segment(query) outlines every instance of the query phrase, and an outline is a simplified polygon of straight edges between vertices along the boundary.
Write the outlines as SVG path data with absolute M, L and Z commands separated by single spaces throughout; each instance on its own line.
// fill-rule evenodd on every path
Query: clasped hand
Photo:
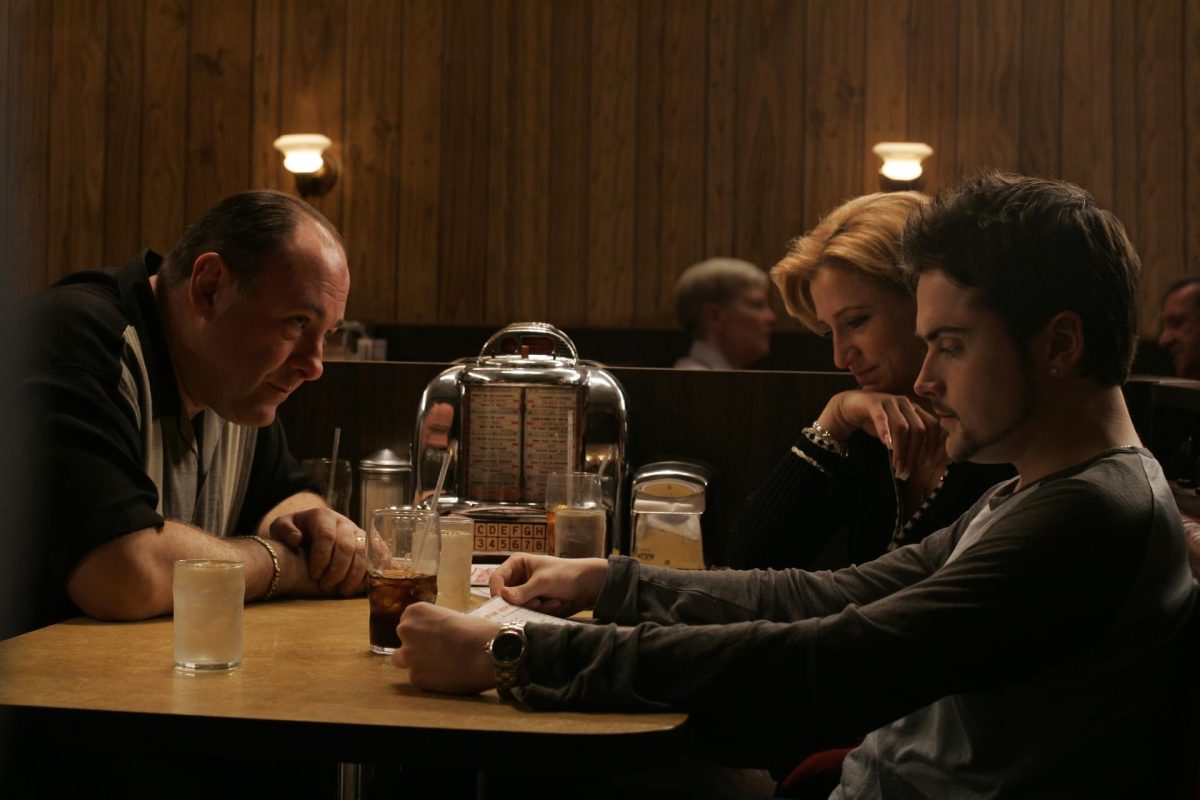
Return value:
M 856 430 L 862 430 L 883 442 L 892 452 L 892 459 L 896 475 L 902 480 L 907 479 L 921 459 L 932 459 L 940 455 L 944 437 L 936 417 L 907 397 L 878 392 L 852 390 L 833 395 L 817 421 L 842 443 Z
M 291 572 L 288 593 L 299 594 L 334 594 L 350 596 L 364 591 L 367 566 L 365 547 L 365 534 L 348 518 L 326 507 L 319 507 L 282 515 L 273 520 L 269 527 L 269 537 L 298 552 L 304 563 Z

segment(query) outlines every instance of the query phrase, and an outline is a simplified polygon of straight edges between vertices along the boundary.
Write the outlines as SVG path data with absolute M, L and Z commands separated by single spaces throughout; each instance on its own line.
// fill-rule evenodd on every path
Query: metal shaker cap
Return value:
M 359 465 L 360 470 L 378 474 L 384 474 L 400 472 L 406 472 L 411 470 L 411 464 L 408 459 L 403 459 L 390 449 L 381 449 L 360 460 Z

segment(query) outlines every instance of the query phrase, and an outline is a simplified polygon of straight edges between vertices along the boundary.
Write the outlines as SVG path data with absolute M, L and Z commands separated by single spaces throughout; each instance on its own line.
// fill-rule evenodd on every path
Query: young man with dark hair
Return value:
M 699 732 L 715 721 L 768 756 L 777 727 L 763 721 L 787 719 L 795 750 L 867 735 L 846 760 L 836 797 L 1127 797 L 1152 795 L 1164 773 L 1162 738 L 1195 594 L 1172 494 L 1156 461 L 1140 445 L 1120 391 L 1132 353 L 1139 262 L 1116 220 L 1074 185 L 990 173 L 940 195 L 910 226 L 907 252 L 918 277 L 917 332 L 929 345 L 916 389 L 934 402 L 952 458 L 1014 463 L 1019 476 L 994 488 L 952 526 L 871 562 L 828 574 L 798 571 L 689 573 L 642 566 L 632 559 L 578 560 L 515 556 L 496 572 L 492 588 L 508 601 L 561 615 L 594 606 L 596 618 L 617 625 L 503 626 L 420 604 L 409 608 L 398 627 L 404 645 L 395 656 L 417 686 L 437 691 L 474 692 L 493 687 L 533 707 L 688 709 Z
M 294 197 L 264 190 L 233 195 L 200 216 L 165 259 L 147 250 L 119 270 L 77 273 L 32 298 L 26 308 L 33 351 L 18 386 L 33 418 L 33 514 L 43 555 L 36 569 L 44 593 L 23 626 L 49 623 L 80 611 L 105 620 L 141 619 L 172 611 L 172 562 L 188 558 L 234 559 L 245 562 L 247 600 L 286 595 L 343 595 L 362 591 L 366 561 L 353 523 L 328 508 L 299 471 L 274 412 L 295 388 L 322 375 L 323 337 L 340 324 L 349 291 L 349 274 L 340 236 L 322 214 Z

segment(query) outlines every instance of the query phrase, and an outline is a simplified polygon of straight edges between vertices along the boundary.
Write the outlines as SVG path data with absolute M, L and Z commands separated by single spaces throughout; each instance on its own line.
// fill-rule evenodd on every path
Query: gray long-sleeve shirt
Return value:
M 651 568 L 615 558 L 594 614 L 605 626 L 529 626 L 531 683 L 517 693 L 533 707 L 688 709 L 701 718 L 717 719 L 738 737 L 751 741 L 767 719 L 788 719 L 797 750 L 874 730 L 846 762 L 840 797 L 1117 796 L 1133 787 L 1145 789 L 1180 655 L 1181 634 L 1191 612 L 1194 591 L 1175 505 L 1158 464 L 1145 450 L 1123 447 L 1015 492 L 1016 481 L 999 486 L 949 528 L 865 565 L 834 572 L 772 571 L 694 573 Z

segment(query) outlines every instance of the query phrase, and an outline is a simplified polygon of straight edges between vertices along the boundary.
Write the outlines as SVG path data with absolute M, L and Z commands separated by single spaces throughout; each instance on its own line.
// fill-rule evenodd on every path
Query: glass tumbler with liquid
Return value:
M 179 560 L 174 563 L 173 582 L 173 621 L 174 659 L 177 669 L 186 671 L 231 670 L 241 666 L 243 654 L 243 612 L 245 592 L 244 563 L 234 561 L 209 560 Z
M 554 555 L 567 558 L 604 557 L 606 542 L 606 513 L 601 500 L 601 482 L 598 475 L 578 472 L 548 474 L 546 485 L 546 510 L 551 551 Z
M 366 531 L 367 537 L 369 620 L 369 641 L 372 652 L 389 655 L 401 646 L 396 629 L 405 608 L 416 602 L 435 602 L 438 594 L 438 569 L 440 557 L 440 545 L 438 517 L 434 512 L 409 506 L 400 506 L 372 510 Z

